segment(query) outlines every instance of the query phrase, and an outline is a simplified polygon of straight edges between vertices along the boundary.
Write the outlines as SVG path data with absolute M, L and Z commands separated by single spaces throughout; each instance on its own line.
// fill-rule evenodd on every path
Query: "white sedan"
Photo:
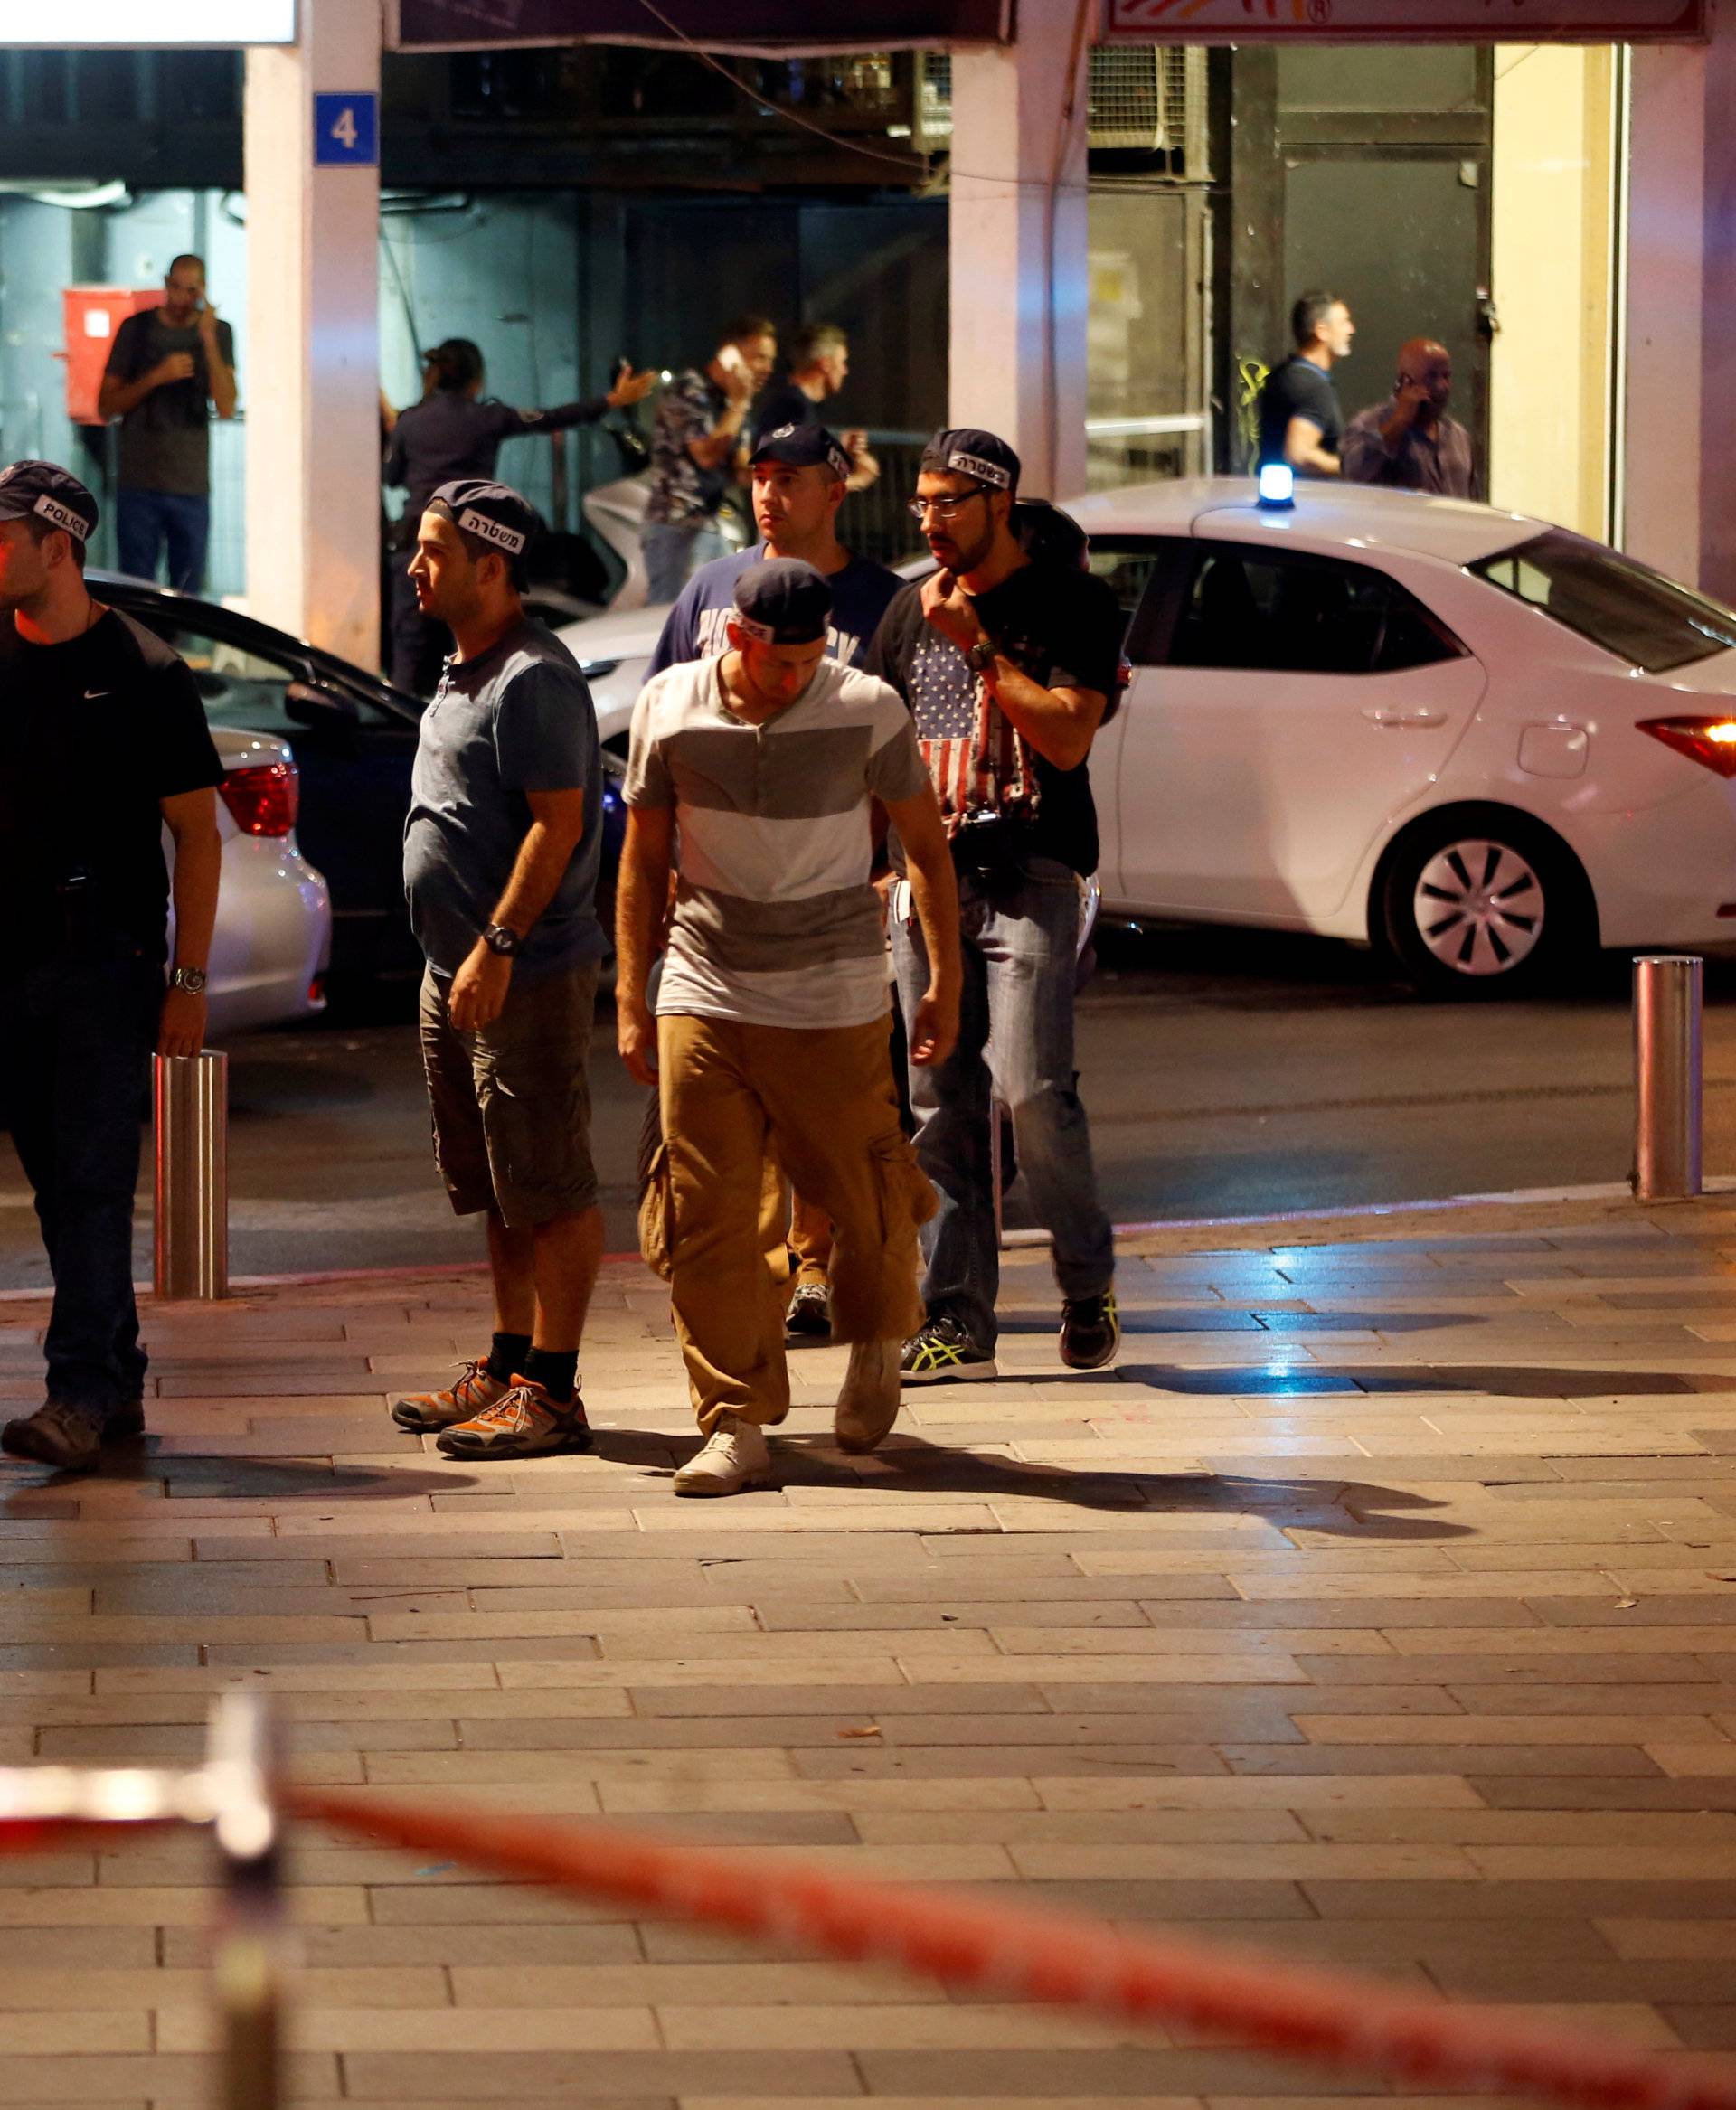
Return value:
M 1552 977 L 1597 947 L 1725 949 L 1736 937 L 1736 614 L 1600 544 L 1537 520 L 1485 506 L 1365 487 L 1305 482 L 1289 508 L 1260 505 L 1250 481 L 1213 477 L 1095 493 L 1066 507 L 1090 538 L 1090 568 L 1115 585 L 1127 615 L 1131 685 L 1090 758 L 1103 841 L 1099 871 L 1105 914 L 1289 929 L 1386 946 L 1417 985 L 1448 994 L 1512 994 Z M 562 635 L 590 674 L 604 739 L 619 744 L 664 610 L 645 609 L 570 626 Z
M 331 942 L 331 909 L 326 881 L 301 855 L 294 835 L 299 775 L 288 744 L 272 736 L 213 727 L 212 737 L 226 774 L 219 791 L 218 821 L 222 845 L 218 911 L 209 966 L 208 1034 L 214 1041 L 248 1030 L 316 1014 L 325 1009 L 323 980 Z

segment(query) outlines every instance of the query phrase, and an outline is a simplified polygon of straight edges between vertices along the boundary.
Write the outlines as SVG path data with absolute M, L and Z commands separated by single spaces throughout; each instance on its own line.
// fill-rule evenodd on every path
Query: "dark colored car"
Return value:
M 300 809 L 296 829 L 303 853 L 328 881 L 333 909 L 332 976 L 402 976 L 420 972 L 420 955 L 410 929 L 402 892 L 401 846 L 422 702 L 354 664 L 239 612 L 134 579 L 92 571 L 89 580 L 98 599 L 126 611 L 170 643 L 192 665 L 212 726 L 289 739 L 300 770 Z M 618 759 L 605 752 L 604 840 L 599 911 L 609 929 L 625 820 Z

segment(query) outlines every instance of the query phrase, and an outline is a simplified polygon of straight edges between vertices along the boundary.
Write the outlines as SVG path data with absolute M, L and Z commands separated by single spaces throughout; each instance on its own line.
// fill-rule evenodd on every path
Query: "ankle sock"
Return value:
M 561 1352 L 531 1347 L 518 1367 L 518 1373 L 526 1379 L 542 1384 L 550 1398 L 558 1404 L 570 1403 L 575 1391 L 578 1351 Z
M 531 1352 L 531 1335 L 496 1332 L 493 1334 L 491 1352 L 486 1361 L 488 1373 L 503 1383 L 509 1383 L 514 1376 L 524 1373 L 525 1359 Z

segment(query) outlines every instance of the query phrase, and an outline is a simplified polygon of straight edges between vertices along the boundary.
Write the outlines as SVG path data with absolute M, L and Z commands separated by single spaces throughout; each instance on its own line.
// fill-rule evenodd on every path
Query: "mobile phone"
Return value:
M 738 346 L 733 344 L 727 344 L 722 347 L 717 355 L 719 364 L 732 374 L 744 375 L 748 372 L 746 363 Z

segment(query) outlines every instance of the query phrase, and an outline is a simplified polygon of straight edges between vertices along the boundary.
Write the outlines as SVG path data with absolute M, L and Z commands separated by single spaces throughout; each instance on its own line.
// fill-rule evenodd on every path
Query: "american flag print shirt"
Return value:
M 1023 820 L 1034 820 L 1041 804 L 1040 787 L 1030 749 L 954 644 L 929 629 L 916 641 L 908 678 L 908 696 L 920 749 L 935 787 L 948 836 L 955 834 L 967 812 L 986 806 Z

